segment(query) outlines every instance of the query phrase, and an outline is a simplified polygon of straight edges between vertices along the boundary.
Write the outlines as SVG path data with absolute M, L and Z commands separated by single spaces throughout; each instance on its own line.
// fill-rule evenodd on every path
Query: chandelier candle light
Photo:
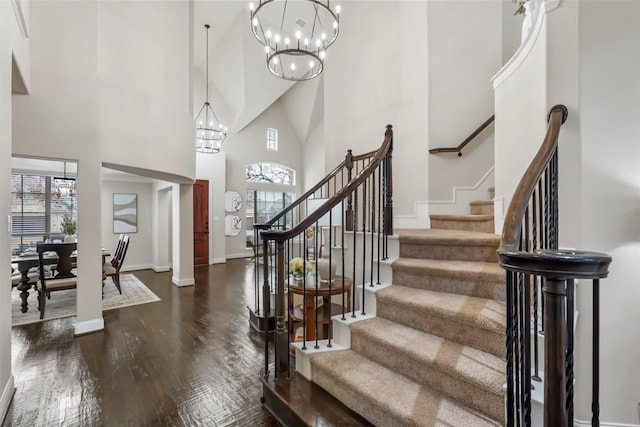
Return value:
M 208 91 L 209 93 L 209 38 L 208 34 L 210 26 L 205 23 L 206 35 L 206 90 L 205 101 L 196 118 L 196 151 L 203 153 L 218 153 L 222 150 L 222 145 L 227 135 L 228 129 L 220 123 L 209 102 Z
M 265 48 L 267 66 L 270 72 L 283 79 L 295 81 L 299 81 L 311 79 L 319 75 L 323 70 L 327 49 L 336 41 L 339 31 L 340 5 L 330 8 L 330 1 L 312 0 L 259 0 L 257 7 L 255 3 L 250 4 L 250 15 L 252 32 L 256 38 Z

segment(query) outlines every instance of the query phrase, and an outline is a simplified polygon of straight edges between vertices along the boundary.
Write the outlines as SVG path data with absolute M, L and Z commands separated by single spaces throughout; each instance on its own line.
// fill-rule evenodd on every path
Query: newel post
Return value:
M 345 216 L 345 231 L 353 231 L 354 227 L 353 222 L 353 215 L 354 217 L 352 196 L 351 193 L 347 198 L 347 206 Z M 351 182 L 352 177 L 353 163 L 353 157 L 352 150 L 348 149 L 345 158 L 345 166 L 347 170 L 347 183 Z
M 566 300 L 567 294 L 565 280 L 553 278 L 545 278 L 545 284 L 543 288 L 545 309 L 544 315 L 545 333 L 545 375 L 544 404 L 544 427 L 566 427 L 568 423 L 566 405 L 566 384 L 565 369 L 567 344 L 566 311 Z

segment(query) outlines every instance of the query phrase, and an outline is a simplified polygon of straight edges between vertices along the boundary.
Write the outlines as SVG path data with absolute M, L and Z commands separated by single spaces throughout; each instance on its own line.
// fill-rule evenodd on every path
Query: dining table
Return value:
M 29 283 L 30 279 L 28 275 L 30 269 L 34 267 L 39 267 L 39 257 L 37 252 L 24 252 L 24 253 L 17 255 L 11 257 L 11 264 L 16 264 L 19 272 L 21 273 L 21 278 L 17 288 L 20 292 L 21 304 L 21 312 L 25 314 L 28 310 L 28 301 L 29 291 L 32 285 L 35 291 L 38 285 Z M 58 264 L 58 255 L 54 252 L 50 253 L 45 253 L 43 257 L 43 263 L 46 265 Z M 107 257 L 111 255 L 109 251 L 105 249 L 102 249 L 102 265 L 104 266 Z M 77 250 L 71 253 L 71 261 L 77 261 Z

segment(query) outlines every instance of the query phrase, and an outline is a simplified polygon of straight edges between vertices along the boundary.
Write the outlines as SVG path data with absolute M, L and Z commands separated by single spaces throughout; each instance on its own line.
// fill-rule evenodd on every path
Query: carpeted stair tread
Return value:
M 501 424 L 489 419 L 466 407 L 443 396 L 427 387 L 416 383 L 366 358 L 351 350 L 314 354 L 311 359 L 312 375 L 314 381 L 350 408 L 354 410 L 376 425 L 388 427 L 399 426 L 445 426 L 468 427 L 497 426 Z
M 430 217 L 431 220 L 463 221 L 476 222 L 489 221 L 494 219 L 494 215 L 470 215 L 472 214 L 464 215 L 458 215 L 436 214 L 431 214 Z
M 492 233 L 441 229 L 429 229 L 424 232 L 407 235 L 399 235 L 399 254 L 401 258 L 423 258 L 445 260 L 478 261 L 498 263 L 497 251 L 500 241 L 500 237 Z
M 420 384 L 426 385 L 445 395 L 450 397 L 495 419 L 501 419 L 504 414 L 504 400 L 503 385 L 505 381 L 505 361 L 498 357 L 397 323 L 383 318 L 374 318 L 354 323 L 351 327 L 351 346 L 353 350 L 380 364 L 401 374 Z M 388 357 L 393 354 L 393 358 Z
M 471 296 L 498 300 L 502 301 L 506 300 L 505 289 L 505 273 L 496 262 L 461 261 L 432 259 L 406 258 L 399 258 L 392 263 L 394 284 L 404 286 L 454 294 Z
M 503 357 L 505 350 L 505 323 L 506 311 L 504 302 L 494 300 L 427 290 L 396 285 L 392 285 L 377 292 L 377 316 L 391 320 L 449 340 Z
M 483 282 L 505 282 L 505 271 L 497 263 L 491 262 L 460 261 L 452 260 L 443 260 L 408 258 L 397 258 L 393 263 L 394 272 L 399 269 L 407 270 L 424 274 L 436 274 L 448 277 L 452 279 L 461 278 L 472 278 L 475 280 Z
M 410 234 L 406 234 L 396 231 L 399 236 L 400 243 L 427 244 L 447 245 L 456 246 L 460 245 L 473 246 L 493 246 L 497 249 L 501 240 L 501 236 L 491 233 L 455 230 L 429 229 L 425 229 Z

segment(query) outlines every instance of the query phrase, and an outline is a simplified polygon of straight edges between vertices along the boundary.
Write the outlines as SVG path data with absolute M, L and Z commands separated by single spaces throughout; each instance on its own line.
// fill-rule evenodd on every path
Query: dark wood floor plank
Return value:
M 69 318 L 13 328 L 12 354 L 15 382 L 17 390 L 3 426 L 103 425 L 108 426 L 197 426 L 276 426 L 276 422 L 260 405 L 261 385 L 258 376 L 263 363 L 263 341 L 249 326 L 246 306 L 253 303 L 252 264 L 244 260 L 233 260 L 223 265 L 196 267 L 196 286 L 183 288 L 171 286 L 171 273 L 157 273 L 147 270 L 134 273 L 162 299 L 158 302 L 104 312 L 105 331 L 73 338 L 73 320 Z

